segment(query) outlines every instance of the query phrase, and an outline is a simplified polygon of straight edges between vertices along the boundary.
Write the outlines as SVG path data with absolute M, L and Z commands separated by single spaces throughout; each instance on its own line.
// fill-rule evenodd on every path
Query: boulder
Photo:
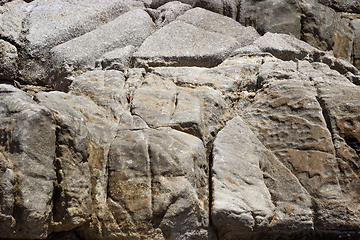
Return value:
M 352 59 L 354 66 L 360 69 L 360 44 L 359 46 L 360 38 L 360 19 L 356 19 L 352 21 L 351 21 L 350 25 L 354 32 L 354 41 L 352 57 L 354 59 Z
M 17 0 L 15 1 L 8 1 L 6 5 L 1 6 L 3 4 L 0 4 L 0 33 L 1 38 L 5 39 L 10 42 L 17 45 L 22 45 L 22 37 L 23 23 L 29 11 L 27 4 L 21 0 Z
M 144 41 L 138 50 L 134 55 L 135 61 L 135 65 L 162 66 L 214 66 L 222 62 L 234 49 L 240 45 L 234 38 L 218 33 L 209 32 L 186 23 L 182 21 L 174 21 L 158 30 Z
M 24 30 L 29 31 L 26 35 L 27 47 L 27 52 L 33 57 L 40 52 L 80 36 L 95 29 L 100 26 L 110 22 L 130 9 L 126 2 L 122 0 L 101 1 L 95 0 L 88 1 L 78 0 L 72 3 L 57 0 L 49 2 L 43 0 L 35 2 L 31 2 L 27 7 L 29 15 L 26 19 Z M 82 13 L 76 15 L 72 14 L 73 12 Z
M 68 102 L 69 98 L 66 94 L 58 92 L 46 93 L 40 92 L 35 96 L 37 101 L 49 109 L 53 114 L 57 126 L 56 137 L 56 157 L 54 164 L 57 177 L 54 192 L 54 200 L 52 208 L 52 229 L 57 232 L 70 230 L 88 221 L 92 209 L 90 190 L 90 173 L 88 160 L 89 156 L 89 133 L 85 123 L 83 114 L 79 111 L 74 109 Z
M 191 9 L 192 7 L 191 5 L 182 3 L 178 1 L 172 1 L 174 2 L 169 2 L 157 8 L 156 10 L 148 9 L 147 10 L 150 15 L 153 19 L 156 24 L 157 28 L 158 29 L 168 24 L 173 21 L 179 16 L 183 14 L 187 11 Z
M 319 0 L 319 3 L 323 4 L 332 8 L 338 11 L 360 13 L 360 4 L 358 1 L 354 0 Z
M 298 2 L 300 3 L 301 12 L 305 15 L 302 19 L 302 32 L 301 39 L 305 41 L 311 45 L 324 51 L 333 50 L 335 57 L 341 58 L 350 61 L 354 37 L 353 32 L 347 23 L 332 9 L 324 6 L 312 0 Z
M 313 67 L 307 60 L 296 64 L 274 63 L 267 68 L 264 64 L 260 69 L 259 76 L 266 76 L 266 81 L 262 88 L 264 92 L 260 91 L 251 103 L 239 104 L 240 114 L 258 138 L 279 160 L 286 167 L 293 173 L 307 191 L 316 207 L 312 209 L 315 217 L 313 221 L 315 232 L 320 235 L 327 231 L 332 234 L 339 230 L 347 231 L 349 226 L 356 226 L 356 220 L 352 218 L 354 209 L 350 199 L 354 195 L 350 191 L 348 186 L 354 184 L 344 179 L 353 171 L 348 167 L 346 174 L 342 174 L 346 166 L 347 159 L 353 159 L 354 155 L 338 155 L 337 151 L 346 151 L 354 152 L 351 148 L 356 149 L 355 144 L 349 147 L 343 139 L 335 140 L 329 115 L 325 102 L 328 98 L 322 97 L 324 93 L 328 93 L 331 85 L 336 83 L 338 88 L 348 86 L 357 89 L 351 82 L 336 71 L 332 70 L 325 64 L 313 63 Z M 344 218 L 338 218 L 339 214 Z M 300 72 L 296 74 L 297 68 Z M 320 144 L 318 140 L 322 139 Z M 281 130 L 278 125 L 282 126 Z
M 0 79 L 9 80 L 15 79 L 16 75 L 17 75 L 18 65 L 17 63 L 18 59 L 18 55 L 17 48 L 9 43 L 5 41 L 0 39 Z
M 172 0 L 151 0 L 151 2 L 150 7 L 156 9 L 166 4 L 166 3 L 173 2 Z M 195 4 L 197 0 L 181 0 L 178 2 L 192 6 L 194 6 L 194 4 Z
M 53 162 L 55 158 L 56 149 L 55 145 L 56 139 L 56 135 L 55 122 L 50 111 L 46 108 L 38 105 L 24 92 L 11 86 L 2 84 L 0 87 L 0 106 L 1 112 L 0 131 L 1 135 L 0 148 L 0 161 L 1 165 L 0 178 L 1 197 L 0 220 L 0 230 L 2 234 L 1 238 L 46 238 L 51 231 L 51 222 L 53 198 L 54 187 L 56 175 L 54 169 Z
M 131 60 L 132 56 L 135 51 L 135 47 L 131 45 L 125 47 L 116 49 L 112 51 L 108 52 L 103 55 L 96 61 L 95 66 L 97 68 L 101 68 L 105 70 L 110 69 L 112 69 L 125 72 L 123 71 L 127 70 L 131 65 Z
M 213 192 L 213 199 L 211 216 L 213 223 L 218 230 L 220 239 L 249 238 L 253 233 L 269 226 L 275 212 L 275 208 L 271 200 L 271 196 L 264 182 L 263 173 L 260 169 L 259 163 L 264 157 L 257 145 L 261 145 L 253 134 L 246 126 L 239 116 L 227 122 L 224 128 L 218 133 L 214 142 L 213 153 L 213 166 L 212 170 Z
M 109 52 L 117 48 L 125 47 L 129 45 L 140 46 L 145 39 L 154 31 L 155 26 L 150 17 L 144 10 L 133 10 L 122 15 L 109 23 L 102 26 L 97 29 L 65 43 L 58 45 L 50 50 L 54 63 L 55 77 L 49 81 L 59 81 L 58 77 L 63 78 L 60 73 L 63 71 L 69 71 L 69 68 L 74 70 L 81 68 L 79 69 L 94 68 L 96 60 L 101 57 L 104 53 Z M 102 36 L 106 34 L 106 39 Z
M 206 206 L 198 199 L 207 202 L 207 190 L 202 187 L 200 191 L 205 190 L 205 195 L 200 193 L 196 188 L 196 182 L 202 180 L 196 178 L 203 178 L 205 173 L 203 168 L 206 163 L 204 162 L 205 150 L 200 140 L 183 133 L 168 129 L 157 130 L 150 129 L 141 131 L 131 131 L 127 130 L 120 132 L 110 148 L 109 191 L 108 203 L 119 225 L 121 233 L 131 236 L 138 232 L 148 232 L 151 228 L 161 229 L 163 237 L 167 239 L 186 239 L 190 237 L 208 238 L 207 225 L 202 225 L 208 221 L 206 214 Z M 187 220 L 181 222 L 177 221 L 178 216 Z M 166 148 L 167 154 L 163 154 Z
M 268 32 L 273 32 L 278 33 L 289 34 L 294 36 L 300 40 L 301 34 L 301 29 L 302 25 L 301 20 L 301 13 L 299 8 L 298 1 L 270 0 L 244 0 L 241 1 L 239 13 L 238 17 L 238 21 L 242 24 L 246 26 L 252 26 L 262 35 Z
M 360 139 L 359 72 L 346 58 L 358 59 L 356 51 L 357 27 L 356 13 L 337 12 L 341 7 L 334 7 L 339 1 L 293 0 L 254 0 L 184 1 L 150 0 L 73 1 L 47 0 L 27 1 L 13 0 L 0 3 L 0 136 L 0 239 L 38 239 L 153 240 L 314 239 L 359 239 L 360 225 L 359 193 Z M 241 23 L 256 27 L 261 36 L 251 27 L 244 27 Z
M 197 137 L 207 142 L 213 138 L 219 123 L 219 117 L 224 113 L 226 105 L 219 92 L 205 87 L 194 90 L 178 87 L 171 81 L 170 82 L 150 74 L 145 77 L 144 85 L 136 90 L 133 96 L 131 109 L 134 114 L 142 117 L 149 126 L 157 128 L 167 126 L 187 133 Z M 154 72 L 165 75 L 164 70 L 155 68 Z M 210 104 L 209 101 L 214 103 L 215 107 Z M 211 112 L 208 111 L 212 108 Z M 175 74 L 172 76 L 175 78 Z
M 120 120 L 121 116 L 128 108 L 127 89 L 125 89 L 125 78 L 123 73 L 118 71 L 112 70 L 105 71 L 99 70 L 87 72 L 75 78 L 69 88 L 70 92 L 74 95 L 81 95 L 88 96 L 93 102 L 111 112 L 112 112 L 114 119 Z
M 245 27 L 240 24 L 234 20 L 216 13 L 198 7 L 188 11 L 182 15 L 177 18 L 177 20 L 183 21 L 194 26 L 201 28 L 207 31 L 223 34 L 235 38 L 239 42 L 242 47 L 250 44 L 260 36 L 253 27 Z

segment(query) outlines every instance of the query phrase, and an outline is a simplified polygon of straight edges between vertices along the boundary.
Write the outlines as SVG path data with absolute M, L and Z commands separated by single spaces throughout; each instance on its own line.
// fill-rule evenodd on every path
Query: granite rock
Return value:
M 360 113 L 360 77 L 358 69 L 348 61 L 358 61 L 356 6 L 355 2 L 311 0 L 278 1 L 230 0 L 183 0 L 179 2 L 164 0 L 150 0 L 72 1 L 46 0 L 26 1 L 0 1 L 0 239 L 33 239 L 158 240 L 309 239 L 359 239 Z

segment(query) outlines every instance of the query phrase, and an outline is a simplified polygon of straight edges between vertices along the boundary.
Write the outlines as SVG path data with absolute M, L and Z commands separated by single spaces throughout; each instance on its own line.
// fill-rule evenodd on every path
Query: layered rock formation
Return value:
M 185 0 L 180 2 L 120 0 L 32 1 L 0 1 L 0 239 L 169 239 L 173 240 L 184 239 L 358 239 L 360 230 L 360 158 L 360 77 L 356 67 L 359 60 L 358 18 L 360 7 L 357 1 L 252 1 L 248 0 L 228 1 Z

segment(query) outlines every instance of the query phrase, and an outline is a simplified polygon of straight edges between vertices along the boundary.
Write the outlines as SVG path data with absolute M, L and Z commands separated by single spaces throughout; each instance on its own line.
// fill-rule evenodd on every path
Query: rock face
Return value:
M 313 0 L 275 1 L 186 0 L 178 2 L 164 0 L 144 1 L 126 0 L 92 1 L 0 0 L 0 239 L 90 239 L 105 240 L 120 239 L 137 240 L 146 239 L 169 240 L 298 239 L 359 239 L 360 223 L 360 177 L 360 111 L 359 38 L 358 1 L 317 1 Z

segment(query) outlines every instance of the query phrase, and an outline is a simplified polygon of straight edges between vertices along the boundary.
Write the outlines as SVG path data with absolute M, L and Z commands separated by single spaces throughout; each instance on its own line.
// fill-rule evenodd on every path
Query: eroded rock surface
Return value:
M 313 0 L 277 1 L 184 0 L 179 2 L 160 0 L 62 1 L 15 1 L 0 1 L 0 239 L 89 239 L 106 240 L 117 239 L 140 240 L 145 239 L 168 240 L 299 239 L 358 239 L 360 228 L 359 202 L 360 146 L 360 94 L 358 69 L 348 61 L 358 64 L 358 7 L 355 1 L 317 1 Z

